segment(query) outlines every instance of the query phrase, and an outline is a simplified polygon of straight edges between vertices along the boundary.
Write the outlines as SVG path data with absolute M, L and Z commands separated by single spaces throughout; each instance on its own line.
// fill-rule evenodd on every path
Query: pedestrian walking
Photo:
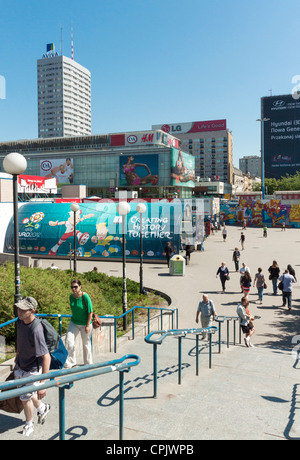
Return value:
M 275 261 L 274 259 L 272 264 L 268 269 L 269 274 L 270 272 L 269 278 L 272 282 L 273 290 L 273 295 L 277 295 L 277 291 L 278 287 L 277 285 L 280 272 L 280 269 L 276 260 Z
M 245 271 L 244 275 L 242 277 L 241 282 L 241 286 L 244 296 L 244 297 L 248 297 L 250 291 L 251 283 L 252 281 L 251 276 L 249 271 Z
M 92 302 L 88 294 L 82 291 L 82 288 L 80 280 L 76 279 L 71 282 L 72 295 L 70 294 L 69 299 L 70 307 L 72 312 L 72 316 L 68 328 L 66 336 L 66 345 L 69 355 L 67 359 L 65 367 L 70 368 L 77 365 L 76 360 L 75 345 L 76 337 L 80 334 L 82 339 L 84 364 L 92 364 L 92 357 L 91 342 L 92 328 L 91 321 L 92 323 L 93 309 Z
M 286 302 L 287 303 L 288 309 L 291 310 L 292 308 L 292 294 L 293 286 L 292 286 L 296 281 L 293 275 L 289 274 L 288 270 L 286 269 L 284 273 L 284 274 L 279 277 L 279 281 L 282 282 L 282 299 L 283 301 L 282 306 L 286 306 Z
M 260 267 L 259 266 L 258 271 L 255 275 L 253 286 L 255 286 L 256 285 L 258 293 L 259 301 L 261 305 L 263 300 L 263 295 L 264 289 L 266 285 L 265 278 L 263 274 L 262 273 L 262 268 Z
M 225 289 L 226 289 L 225 285 L 227 280 L 229 280 L 229 271 L 227 267 L 226 266 L 225 262 L 222 262 L 220 267 L 219 267 L 217 272 L 216 275 L 216 279 L 218 276 L 219 275 L 222 287 L 222 293 L 225 293 Z
M 222 231 L 223 239 L 224 242 L 226 242 L 227 234 L 227 229 L 225 225 L 224 226 L 224 227 Z
M 238 305 L 237 310 L 237 315 L 239 316 L 240 324 L 242 331 L 245 335 L 244 342 L 245 340 L 245 345 L 248 347 L 254 347 L 254 346 L 251 342 L 251 338 L 255 332 L 255 329 L 253 324 L 254 318 L 250 314 L 248 307 L 249 307 L 249 302 L 248 298 L 244 297 L 243 297 L 240 304 Z
M 173 249 L 171 245 L 171 242 L 167 242 L 167 244 L 165 248 L 165 252 L 167 261 L 168 268 L 169 267 L 169 263 L 170 259 L 173 255 L 174 254 Z
M 243 232 L 241 232 L 241 236 L 239 241 L 241 242 L 241 246 L 242 250 L 244 250 L 245 238 L 245 236 Z
M 34 324 L 37 319 L 35 315 L 38 305 L 37 301 L 33 297 L 25 296 L 14 305 L 18 308 L 17 335 L 17 353 L 15 361 L 14 376 L 16 380 L 48 373 L 50 368 L 51 358 L 45 339 L 43 327 L 41 323 L 37 325 Z M 46 390 L 38 390 L 39 385 L 45 382 L 41 380 L 33 383 L 37 391 L 23 394 L 20 397 L 24 410 L 26 422 L 23 428 L 22 434 L 27 437 L 33 433 L 34 429 L 34 424 L 33 420 L 34 412 L 34 408 L 37 409 L 38 420 L 38 424 L 44 424 L 46 417 L 51 409 L 50 405 L 41 401 L 46 395 Z
M 233 253 L 233 257 L 232 259 L 234 262 L 235 266 L 235 270 L 238 271 L 239 271 L 239 267 L 240 253 L 237 247 L 236 247 Z
M 263 228 L 263 237 L 265 237 L 266 239 L 267 235 L 267 227 L 266 224 Z
M 243 276 L 247 270 L 250 274 L 250 270 L 249 268 L 246 264 L 246 262 L 245 264 L 243 261 L 242 266 L 240 270 L 240 280 L 241 292 L 243 292 L 242 285 Z
M 296 276 L 295 271 L 291 265 L 289 265 L 291 264 L 287 265 L 287 269 L 290 275 L 291 275 L 295 278 L 296 282 L 297 280 Z
M 190 245 L 186 245 L 186 249 L 185 247 L 186 253 L 186 264 L 188 265 L 190 262 L 190 255 L 192 252 L 192 246 Z
M 196 323 L 200 322 L 199 321 L 199 314 L 200 316 L 202 328 L 207 328 L 211 327 L 216 315 L 216 313 L 213 301 L 209 299 L 207 295 L 204 294 L 202 297 L 202 301 L 200 301 L 198 307 L 196 315 Z M 202 339 L 206 339 L 207 335 L 207 334 L 206 330 L 205 332 L 204 330 Z
M 285 223 L 285 222 L 282 223 L 282 227 L 281 231 L 285 231 L 286 226 Z

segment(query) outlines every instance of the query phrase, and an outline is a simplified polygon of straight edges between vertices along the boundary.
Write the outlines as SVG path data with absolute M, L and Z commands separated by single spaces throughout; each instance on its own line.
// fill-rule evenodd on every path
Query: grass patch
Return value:
M 81 282 L 83 291 L 88 293 L 92 301 L 94 310 L 99 316 L 107 315 L 118 316 L 122 314 L 122 294 L 123 282 L 122 278 L 114 277 L 98 272 L 74 273 L 70 270 L 56 270 L 21 267 L 21 296 L 28 295 L 33 297 L 38 301 L 39 307 L 37 313 L 50 314 L 71 314 L 69 303 L 70 287 L 72 279 L 78 278 Z M 0 266 L 0 325 L 14 318 L 14 264 L 10 263 Z M 127 309 L 138 306 L 168 307 L 167 302 L 161 297 L 155 294 L 143 295 L 139 293 L 139 284 L 127 278 Z M 0 334 L 5 336 L 6 344 L 15 344 L 14 324 L 0 330 Z M 66 332 L 69 321 L 67 318 L 63 323 L 63 333 Z M 140 315 L 144 317 L 145 313 L 142 309 L 137 311 L 136 318 Z M 58 328 L 58 321 L 52 320 L 53 325 Z M 131 322 L 131 314 L 128 314 L 128 327 Z M 123 322 L 121 318 L 119 328 L 120 330 Z

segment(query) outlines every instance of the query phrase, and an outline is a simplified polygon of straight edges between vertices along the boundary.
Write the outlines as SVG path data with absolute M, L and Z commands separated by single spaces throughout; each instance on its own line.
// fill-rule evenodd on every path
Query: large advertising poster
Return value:
M 136 187 L 145 185 L 149 186 L 154 185 L 158 185 L 159 173 L 158 159 L 158 155 L 154 154 L 150 155 L 128 155 L 120 156 L 120 186 L 136 186 Z
M 73 183 L 74 175 L 73 162 L 73 158 L 68 157 L 66 158 L 57 158 L 53 159 L 53 158 L 40 161 L 40 175 L 46 178 L 56 178 L 58 188 L 62 184 L 68 184 Z
M 74 213 L 70 208 L 70 203 L 46 203 L 25 203 L 19 210 L 19 237 L 21 254 L 35 254 L 46 255 L 52 258 L 59 256 L 67 256 L 74 251 Z M 147 207 L 141 222 L 140 215 L 136 210 L 137 202 L 130 202 L 131 210 L 126 219 L 126 256 L 130 259 L 140 259 L 140 230 L 142 225 L 144 259 L 153 260 L 165 260 L 165 247 L 169 240 L 175 252 L 179 251 L 180 234 L 182 215 L 182 205 L 179 200 L 178 203 L 145 203 Z M 80 208 L 76 215 L 76 249 L 79 256 L 91 259 L 95 258 L 106 259 L 122 259 L 122 221 L 117 212 L 117 202 L 106 202 L 104 203 L 80 203 Z M 14 233 L 13 218 L 7 228 L 4 246 L 6 252 L 12 253 L 14 249 Z
M 48 179 L 44 177 L 24 175 L 18 175 L 18 193 L 35 194 L 50 194 L 48 193 L 57 194 L 57 180 L 53 177 Z
M 176 185 L 188 187 L 195 187 L 195 158 L 191 155 L 174 148 L 171 148 L 171 184 Z
M 261 107 L 262 119 L 266 118 L 270 120 L 264 122 L 264 147 L 265 169 L 265 177 L 278 179 L 287 174 L 294 175 L 300 168 L 300 101 L 293 98 L 293 95 L 275 96 L 262 98 L 261 103 Z

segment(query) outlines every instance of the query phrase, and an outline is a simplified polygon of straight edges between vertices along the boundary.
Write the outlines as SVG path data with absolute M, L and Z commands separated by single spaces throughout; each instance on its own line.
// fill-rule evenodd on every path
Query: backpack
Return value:
M 46 344 L 49 352 L 51 356 L 50 370 L 55 369 L 61 369 L 64 367 L 68 354 L 68 353 L 59 335 L 53 326 L 45 319 L 41 319 L 36 317 L 32 327 L 31 332 L 40 324 L 42 324 Z M 33 345 L 33 334 L 31 337 Z

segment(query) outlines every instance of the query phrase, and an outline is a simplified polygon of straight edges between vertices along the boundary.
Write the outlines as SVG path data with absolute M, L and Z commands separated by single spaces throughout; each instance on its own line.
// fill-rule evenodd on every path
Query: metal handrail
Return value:
M 135 306 L 119 316 L 106 315 L 100 316 L 99 314 L 99 318 L 104 319 L 114 319 L 114 353 L 118 352 L 117 351 L 117 320 L 122 318 L 126 315 L 130 313 L 132 314 L 132 341 L 135 337 L 135 316 L 134 314 L 136 309 L 143 309 L 148 310 L 148 322 L 147 320 L 148 328 L 148 335 L 150 332 L 150 314 L 151 310 L 159 310 L 161 318 L 161 326 L 163 329 L 163 312 L 171 312 L 172 318 L 172 329 L 174 326 L 174 315 L 176 312 L 176 327 L 178 327 L 178 308 L 173 309 L 162 307 L 155 307 Z M 59 318 L 59 335 L 62 336 L 62 318 L 71 318 L 72 315 L 64 314 L 36 314 L 37 317 L 52 318 Z M 0 329 L 11 324 L 12 324 L 18 320 L 18 317 L 17 317 L 7 322 L 0 324 Z
M 134 354 L 126 355 L 119 359 L 101 363 L 97 363 L 78 367 L 70 369 L 65 369 L 48 372 L 48 373 L 21 379 L 14 380 L 0 384 L 0 391 L 4 391 L 0 395 L 0 401 L 20 396 L 25 393 L 37 391 L 37 387 L 31 383 L 42 380 L 49 380 L 39 385 L 38 389 L 40 390 L 57 387 L 59 391 L 59 428 L 60 440 L 65 440 L 65 390 L 73 387 L 73 382 L 96 376 L 118 371 L 119 373 L 119 398 L 120 402 L 119 407 L 119 439 L 123 441 L 124 411 L 124 372 L 129 372 L 132 367 L 140 364 L 140 357 Z M 127 360 L 134 360 L 130 362 L 123 362 Z M 24 386 L 19 388 L 20 385 L 26 385 L 26 389 Z M 18 387 L 14 389 L 11 388 Z
M 216 316 L 214 320 L 219 323 L 219 353 L 221 353 L 221 335 L 222 323 L 227 322 L 227 348 L 229 348 L 230 341 L 229 336 L 229 322 L 233 320 L 233 330 L 234 336 L 233 341 L 233 345 L 236 345 L 236 322 L 241 320 L 239 316 Z M 239 328 L 239 344 L 241 344 L 241 328 Z M 256 315 L 255 314 L 254 319 L 259 319 L 262 317 Z
M 153 345 L 153 377 L 154 375 L 153 384 L 153 397 L 157 399 L 157 345 L 161 345 L 166 338 L 171 336 L 178 338 L 178 384 L 181 384 L 182 352 L 182 338 L 189 334 L 193 334 L 196 335 L 196 375 L 199 376 L 199 335 L 206 331 L 209 335 L 209 368 L 213 367 L 212 366 L 212 344 L 211 335 L 215 333 L 218 329 L 215 325 L 207 328 L 178 329 L 166 330 L 154 331 L 145 337 L 145 342 Z M 159 336 L 155 339 L 153 338 L 154 334 L 155 335 Z

